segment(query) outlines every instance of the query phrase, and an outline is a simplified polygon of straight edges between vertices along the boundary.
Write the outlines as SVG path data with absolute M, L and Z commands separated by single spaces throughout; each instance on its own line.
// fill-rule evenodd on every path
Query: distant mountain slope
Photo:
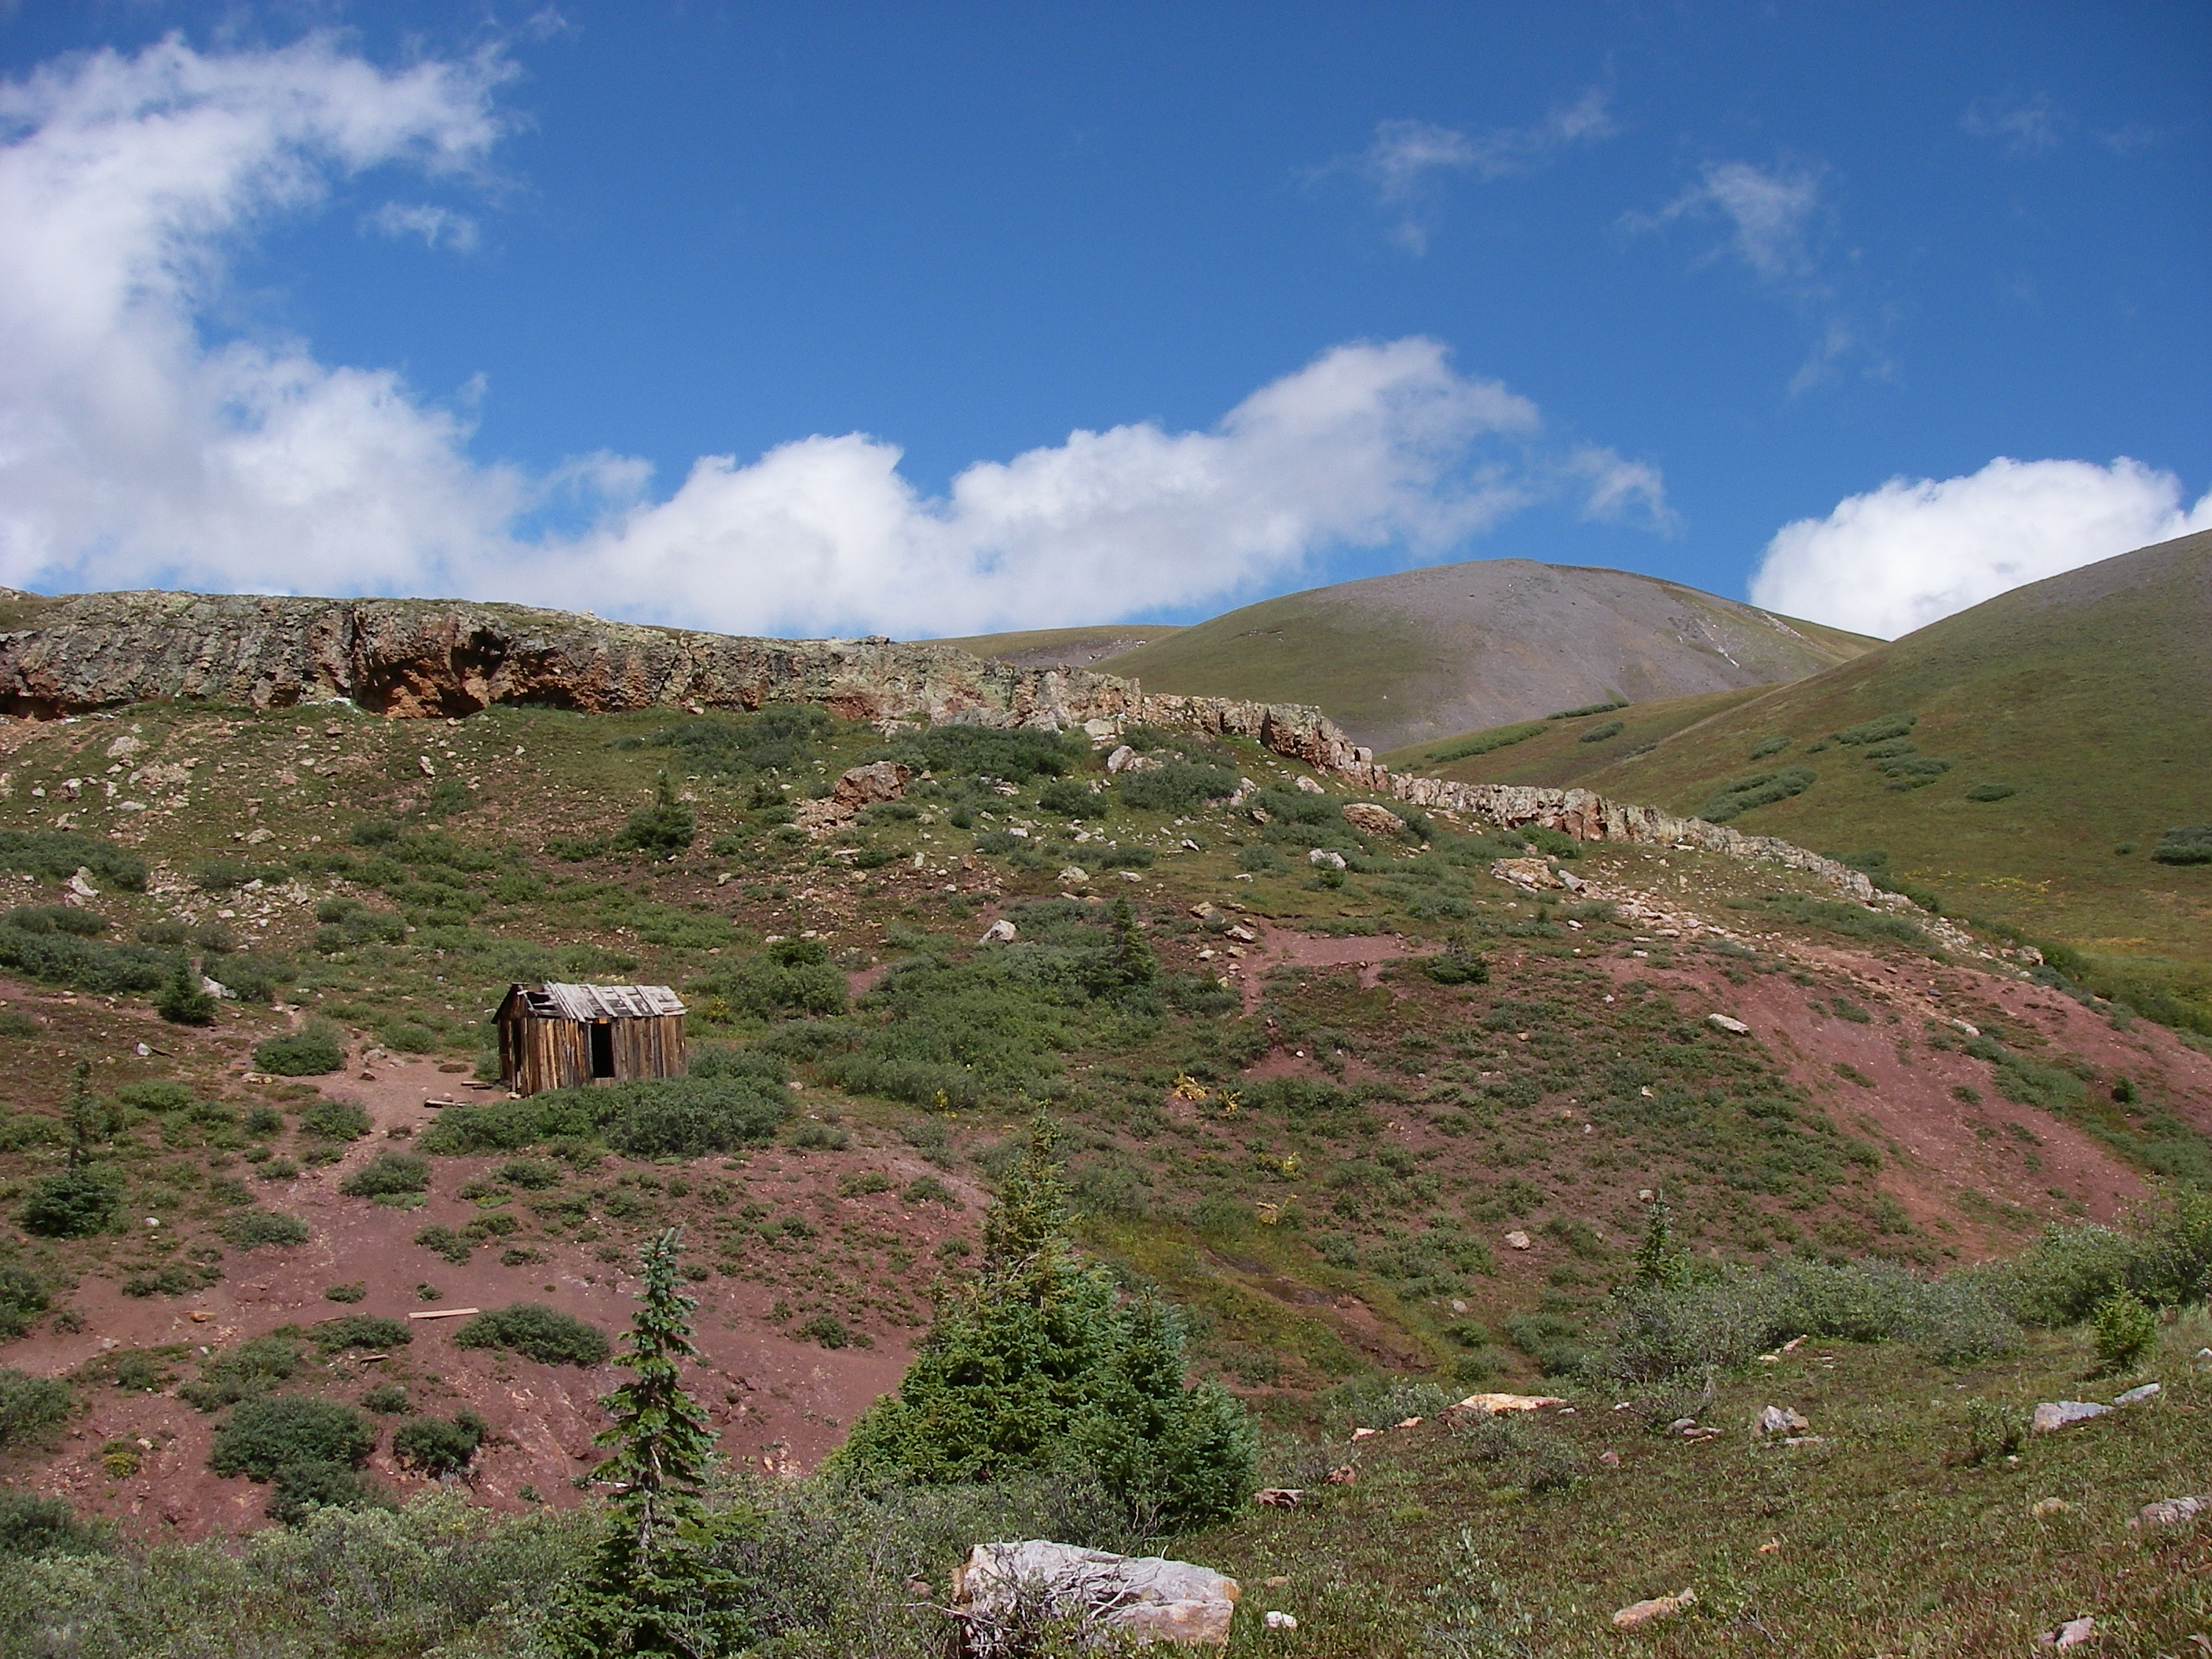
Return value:
M 1382 750 L 1592 702 L 1668 697 L 1796 678 L 1850 659 L 1876 641 L 1771 614 L 1680 585 L 1613 570 L 1505 559 L 1428 568 L 1296 593 L 1240 609 L 1093 665 L 1144 682 L 1146 690 L 1315 702 L 1364 742 Z
M 1183 630 L 1170 625 L 1111 624 L 1021 631 L 921 641 L 963 650 L 976 657 L 1033 669 L 1091 667 L 1105 659 L 1162 641 Z
M 1604 718 L 1622 729 L 1595 745 L 1562 728 L 1438 767 L 1422 763 L 1449 742 L 1401 751 L 1395 764 L 1472 781 L 1576 782 L 1612 796 L 1699 812 L 1730 783 L 1796 768 L 1814 775 L 1799 793 L 1742 811 L 1734 823 L 1837 854 L 1885 852 L 1895 875 L 1970 913 L 2005 918 L 2198 1000 L 2212 1018 L 2212 866 L 2159 863 L 2153 851 L 2167 830 L 2212 823 L 2212 532 L 2143 549 L 2014 591 L 1814 676 L 1683 721 L 1684 703 L 1630 707 Z M 1908 715 L 1911 728 L 1888 741 L 1842 742 L 1834 734 Z M 1611 763 L 1583 766 L 1584 748 Z

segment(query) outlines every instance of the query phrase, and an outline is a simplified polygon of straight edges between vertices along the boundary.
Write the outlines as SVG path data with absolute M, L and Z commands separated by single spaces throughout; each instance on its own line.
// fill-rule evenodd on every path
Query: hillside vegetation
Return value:
M 1886 870 L 1885 884 L 1923 889 L 1952 910 L 2002 921 L 2081 951 L 2112 988 L 2182 1000 L 2212 1031 L 2212 867 L 2166 837 L 2212 819 L 2212 534 L 2199 533 L 2017 589 L 1822 673 L 1748 697 L 1636 704 L 1601 717 L 1618 730 L 1595 744 L 1582 742 L 1601 721 L 1554 722 L 1540 736 L 1429 768 L 1423 758 L 1480 744 L 1484 733 L 1400 752 L 1394 763 L 1471 781 L 1567 783 L 1710 817 L 1738 783 L 1777 797 L 1737 812 L 1729 822 Z
M 1362 742 L 1382 751 L 1595 702 L 1662 698 L 1791 679 L 1850 659 L 1875 641 L 1769 613 L 1681 586 L 1618 571 L 1499 559 L 1433 567 L 1295 593 L 1229 612 L 1155 643 L 1096 662 L 1099 671 L 1140 678 L 1147 690 L 1316 703 Z

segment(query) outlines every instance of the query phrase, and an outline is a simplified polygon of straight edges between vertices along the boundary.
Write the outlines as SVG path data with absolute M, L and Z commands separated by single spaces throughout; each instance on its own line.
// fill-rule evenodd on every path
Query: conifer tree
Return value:
M 750 1637 L 739 1579 L 715 1559 L 718 1528 L 700 1499 L 714 1451 L 714 1437 L 703 1412 L 681 1385 L 680 1364 L 696 1357 L 689 1316 L 696 1304 L 678 1288 L 677 1259 L 681 1232 L 672 1230 L 648 1244 L 642 1253 L 643 1288 L 625 1353 L 617 1361 L 635 1375 L 599 1401 L 615 1420 L 595 1438 L 616 1449 L 593 1472 L 617 1489 L 603 1534 L 588 1564 L 564 1589 L 547 1634 L 562 1659 L 596 1659 L 602 1655 L 679 1655 L 693 1659 L 741 1650 Z
M 204 1027 L 215 1022 L 217 1000 L 204 988 L 200 969 L 188 958 L 179 958 L 171 976 L 155 999 L 155 1006 L 161 1017 L 170 1023 Z

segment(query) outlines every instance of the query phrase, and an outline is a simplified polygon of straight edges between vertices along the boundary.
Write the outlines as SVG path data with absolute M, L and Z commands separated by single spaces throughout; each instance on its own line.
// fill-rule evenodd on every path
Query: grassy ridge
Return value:
M 1745 687 L 1632 704 L 1613 714 L 1546 721 L 1541 730 L 1525 738 L 1499 743 L 1523 727 L 1508 726 L 1403 748 L 1382 757 L 1395 769 L 1463 781 L 1556 787 L 1578 787 L 1596 772 L 1702 721 L 1723 715 L 1767 694 L 1769 687 Z M 1590 733 L 1618 720 L 1621 728 L 1610 737 L 1586 742 Z

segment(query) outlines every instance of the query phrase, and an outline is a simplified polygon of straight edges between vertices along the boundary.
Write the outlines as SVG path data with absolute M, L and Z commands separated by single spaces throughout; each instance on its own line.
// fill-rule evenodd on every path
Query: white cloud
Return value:
M 1783 165 L 1767 170 L 1744 161 L 1706 163 L 1698 181 L 1655 213 L 1625 215 L 1621 225 L 1632 232 L 1658 229 L 1683 218 L 1724 218 L 1730 226 L 1729 246 L 1759 276 L 1778 283 L 1805 280 L 1814 268 L 1810 240 L 1820 201 L 1820 176 L 1810 170 Z
M 2107 467 L 2074 459 L 2023 462 L 2000 457 L 1974 474 L 1941 481 L 1893 479 L 1875 490 L 1845 499 L 1824 520 L 1802 520 L 1784 526 L 1771 541 L 1749 589 L 1753 601 L 1762 607 L 1885 638 L 1896 637 L 2011 589 L 2151 544 L 2212 526 L 2212 493 L 2184 511 L 2182 486 L 2176 477 L 2122 457 Z
M 502 128 L 492 96 L 506 70 L 495 56 L 385 73 L 317 37 L 283 50 L 201 55 L 173 39 L 131 58 L 105 52 L 0 88 L 0 582 L 54 589 L 160 585 L 246 591 L 455 594 L 577 606 L 688 625 L 760 631 L 878 629 L 909 635 L 1103 618 L 1236 596 L 1347 545 L 1439 556 L 1534 501 L 1582 497 L 1591 517 L 1667 526 L 1658 474 L 1604 452 L 1553 444 L 1534 406 L 1497 382 L 1456 373 L 1438 343 L 1419 338 L 1341 345 L 1255 392 L 1203 432 L 1126 424 L 963 471 L 943 498 L 927 498 L 899 473 L 899 449 L 867 434 L 805 437 L 752 460 L 705 456 L 664 501 L 641 459 L 595 453 L 540 476 L 476 463 L 466 452 L 480 382 L 427 404 L 387 370 L 323 365 L 296 339 L 210 337 L 208 319 L 225 300 L 223 255 L 275 214 L 313 208 L 335 178 L 392 164 L 435 174 L 479 170 Z M 447 242 L 460 232 L 450 210 L 393 204 L 367 228 Z M 528 538 L 517 526 L 556 502 L 580 534 Z
M 362 216 L 360 228 L 395 240 L 420 234 L 428 247 L 435 248 L 441 241 L 459 252 L 472 250 L 479 241 L 479 227 L 472 216 L 441 205 L 386 203 L 376 212 Z
M 1970 106 L 1960 119 L 1961 129 L 1972 136 L 2000 140 L 2011 155 L 2027 158 L 2047 154 L 2060 147 L 2067 118 L 2053 108 L 2047 95 L 2039 94 L 2029 98 L 1978 101 Z
M 1399 119 L 1379 122 L 1370 145 L 1358 155 L 1321 170 L 1322 174 L 1350 169 L 1368 184 L 1379 204 L 1396 215 L 1391 238 L 1416 255 L 1425 252 L 1429 234 L 1425 213 L 1440 175 L 1468 172 L 1486 181 L 1536 170 L 1573 145 L 1601 141 L 1619 131 L 1610 112 L 1608 93 L 1593 87 L 1571 104 L 1554 107 L 1543 120 L 1529 127 L 1497 129 L 1478 137 L 1419 120 Z

